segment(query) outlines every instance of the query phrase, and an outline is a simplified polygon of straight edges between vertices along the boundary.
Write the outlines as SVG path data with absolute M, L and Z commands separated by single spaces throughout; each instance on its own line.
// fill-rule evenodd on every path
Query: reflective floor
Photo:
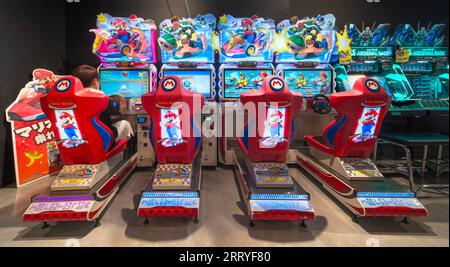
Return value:
M 197 225 L 186 219 L 152 219 L 149 225 L 144 225 L 142 219 L 136 217 L 136 207 L 140 193 L 151 171 L 138 170 L 127 181 L 102 218 L 101 226 L 94 228 L 92 223 L 52 223 L 50 228 L 41 229 L 42 224 L 21 222 L 21 215 L 29 203 L 30 197 L 49 185 L 50 179 L 22 189 L 8 188 L 0 189 L 0 246 L 227 246 L 382 246 L 449 246 L 449 196 L 431 195 L 425 192 L 420 199 L 429 211 L 429 217 L 424 219 L 410 220 L 410 224 L 403 224 L 397 219 L 362 219 L 360 224 L 353 223 L 350 216 L 343 210 L 297 169 L 291 169 L 291 173 L 312 197 L 312 203 L 317 216 L 315 221 L 309 223 L 307 228 L 301 228 L 298 223 L 288 222 L 256 222 L 256 228 L 248 228 L 248 220 L 244 213 L 232 169 L 203 170 L 202 199 L 200 221 Z

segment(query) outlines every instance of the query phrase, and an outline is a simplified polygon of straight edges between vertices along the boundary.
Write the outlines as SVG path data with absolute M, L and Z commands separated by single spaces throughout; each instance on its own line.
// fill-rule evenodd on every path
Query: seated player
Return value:
M 119 106 L 117 99 L 117 96 L 110 96 L 108 108 L 100 115 L 100 119 L 107 127 L 111 129 L 115 137 L 116 143 L 118 139 L 130 139 L 134 134 L 132 128 L 130 124 L 127 120 L 124 120 L 122 114 L 120 113 Z M 86 89 L 99 90 L 99 78 L 98 74 L 97 69 L 91 66 L 87 65 L 81 65 L 72 70 L 72 75 L 80 79 Z

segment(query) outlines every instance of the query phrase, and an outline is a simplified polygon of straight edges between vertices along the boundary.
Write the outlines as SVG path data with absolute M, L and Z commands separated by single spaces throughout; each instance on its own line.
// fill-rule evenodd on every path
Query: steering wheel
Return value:
M 312 99 L 312 107 L 314 111 L 315 112 L 319 114 L 327 114 L 331 112 L 332 110 L 331 104 L 329 99 L 326 95 L 322 94 L 316 94 Z

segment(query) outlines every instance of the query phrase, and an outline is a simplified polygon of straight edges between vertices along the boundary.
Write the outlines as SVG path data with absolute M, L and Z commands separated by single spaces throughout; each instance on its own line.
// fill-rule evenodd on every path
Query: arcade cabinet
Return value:
M 289 173 L 286 159 L 292 137 L 293 118 L 299 113 L 302 103 L 302 96 L 295 92 L 290 91 L 285 81 L 279 76 L 268 76 L 263 81 L 262 87 L 256 91 L 241 94 L 240 101 L 245 107 L 253 106 L 248 109 L 247 120 L 243 130 L 243 134 L 239 138 L 240 149 L 234 149 L 237 166 L 236 171 L 243 199 L 246 205 L 251 228 L 256 220 L 280 220 L 301 221 L 305 227 L 305 221 L 314 219 L 314 211 L 309 201 L 309 194 L 305 192 Z
M 152 167 L 155 161 L 155 157 L 153 149 L 149 142 L 148 116 L 143 109 L 141 101 L 141 96 L 156 89 L 157 71 L 154 65 L 157 61 L 156 46 L 156 26 L 150 18 L 145 20 L 134 15 L 127 18 L 123 17 L 114 17 L 102 12 L 97 18 L 97 29 L 90 30 L 96 35 L 93 45 L 93 53 L 100 58 L 101 64 L 98 69 L 100 81 L 100 90 L 118 101 L 115 101 L 122 116 L 117 119 L 124 119 L 130 122 L 135 134 L 133 141 L 137 145 L 138 167 Z
M 57 128 L 56 137 L 64 166 L 52 184 L 49 191 L 33 197 L 30 205 L 23 215 L 23 221 L 45 222 L 45 227 L 49 221 L 96 221 L 97 226 L 101 215 L 119 189 L 120 185 L 136 166 L 137 162 L 137 154 L 127 147 L 128 139 L 120 139 L 116 141 L 113 133 L 99 118 L 100 114 L 108 108 L 108 98 L 103 92 L 93 89 L 84 89 L 80 80 L 71 76 L 66 76 L 60 78 L 50 90 L 48 94 L 40 99 L 41 106 L 51 123 Z
M 240 128 L 235 124 L 237 116 L 242 112 L 239 101 L 241 93 L 256 91 L 261 87 L 263 79 L 275 73 L 272 63 L 274 53 L 271 45 L 275 30 L 274 20 L 266 19 L 255 16 L 248 18 L 236 18 L 230 15 L 224 15 L 219 18 L 218 31 L 219 29 L 219 52 L 221 65 L 219 70 L 218 95 L 221 105 L 221 114 L 220 123 L 218 131 L 220 133 L 219 144 L 219 162 L 225 165 L 235 165 L 234 149 L 239 147 L 237 138 Z
M 392 127 L 383 130 L 380 135 L 381 140 L 380 144 L 390 144 L 402 149 L 406 155 L 406 164 L 397 160 L 379 160 L 378 162 L 385 167 L 381 170 L 386 173 L 401 173 L 407 176 L 410 181 L 411 190 L 418 191 L 423 188 L 448 188 L 448 177 L 442 177 L 441 173 L 448 172 L 448 154 L 444 155 L 443 147 L 449 145 L 448 130 L 449 98 L 448 79 L 449 75 L 448 48 L 443 46 L 445 24 L 430 25 L 426 27 L 421 27 L 416 30 L 409 24 L 402 24 L 397 27 L 390 40 L 390 45 L 395 48 L 395 64 L 397 72 L 383 76 L 394 101 L 389 113 L 389 126 L 404 125 L 403 129 Z M 422 151 L 421 160 L 414 160 L 414 151 Z M 437 148 L 436 158 L 431 153 L 431 148 Z M 398 168 L 400 162 L 405 167 Z M 426 123 L 431 126 L 421 126 Z M 446 161 L 443 156 L 447 157 Z
M 318 135 L 323 127 L 333 120 L 334 112 L 324 116 L 313 112 L 311 105 L 314 98 L 321 95 L 328 96 L 334 92 L 334 69 L 330 64 L 337 51 L 336 43 L 335 18 L 333 14 L 326 14 L 311 18 L 307 17 L 299 20 L 296 16 L 282 21 L 277 26 L 277 32 L 274 43 L 274 48 L 276 52 L 275 60 L 277 73 L 285 79 L 290 90 L 294 91 L 301 94 L 305 101 L 302 112 L 296 118 L 294 124 L 295 126 L 293 140 L 288 158 L 289 163 L 296 163 L 296 148 L 300 146 L 304 143 L 303 137 L 306 135 Z M 301 125 L 309 125 L 309 127 L 301 127 Z
M 322 185 L 325 189 L 354 214 L 354 219 L 357 223 L 359 217 L 404 217 L 406 222 L 406 217 L 427 217 L 427 210 L 416 198 L 415 193 L 408 190 L 392 179 L 384 177 L 370 158 L 372 154 L 384 118 L 390 107 L 391 98 L 379 81 L 373 78 L 366 77 L 356 81 L 352 90 L 332 94 L 329 98 L 324 96 L 314 99 L 313 109 L 320 113 L 324 110 L 336 109 L 339 117 L 325 128 L 322 136 L 305 136 L 308 146 L 299 150 L 297 158 L 299 165 Z
M 200 210 L 201 167 L 202 168 L 200 149 L 201 145 L 201 110 L 204 104 L 204 95 L 186 90 L 183 85 L 182 79 L 176 76 L 165 76 L 161 80 L 156 91 L 142 96 L 143 107 L 150 117 L 151 140 L 156 153 L 158 164 L 155 171 L 142 193 L 137 216 L 145 218 L 145 224 L 149 224 L 148 218 L 155 217 L 185 217 L 192 218 L 197 224 Z
M 195 18 L 184 18 L 180 19 L 176 17 L 162 21 L 160 25 L 160 36 L 158 39 L 158 43 L 161 49 L 161 55 L 163 64 L 160 73 L 160 78 L 167 76 L 177 76 L 182 79 L 182 84 L 187 90 L 203 94 L 205 98 L 205 105 L 202 111 L 202 124 L 206 131 L 202 139 L 202 166 L 217 166 L 217 135 L 215 132 L 216 127 L 214 123 L 217 119 L 219 106 L 215 100 L 216 98 L 215 84 L 216 72 L 214 67 L 215 59 L 213 41 L 215 34 L 216 22 L 216 18 L 210 14 L 200 15 Z

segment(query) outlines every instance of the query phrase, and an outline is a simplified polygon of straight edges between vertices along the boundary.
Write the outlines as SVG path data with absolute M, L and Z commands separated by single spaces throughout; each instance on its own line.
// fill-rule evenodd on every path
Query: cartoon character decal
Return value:
M 358 126 L 352 139 L 355 142 L 362 142 L 370 140 L 376 137 L 375 134 L 375 130 L 377 126 L 380 111 L 380 107 L 366 107 L 363 111 L 362 115 L 358 123 Z
M 160 36 L 157 40 L 162 52 L 162 62 L 169 63 L 175 61 L 185 61 L 194 60 L 197 62 L 212 63 L 214 60 L 214 51 L 213 46 L 214 30 L 216 26 L 216 20 L 214 16 L 210 14 L 205 15 L 201 15 L 195 18 L 184 18 L 180 19 L 176 16 L 171 19 L 167 19 L 161 22 L 160 27 Z
M 156 50 L 155 46 L 156 34 L 156 26 L 152 20 L 145 20 L 134 15 L 132 15 L 128 18 L 113 17 L 103 13 L 97 16 L 97 29 L 89 30 L 96 35 L 92 49 L 93 53 L 100 57 L 102 62 L 128 61 L 143 62 L 156 62 Z
M 59 78 L 60 77 L 56 75 L 51 71 L 44 69 L 37 69 L 33 71 L 33 80 L 26 84 L 24 88 L 20 91 L 15 102 L 9 106 L 6 110 L 8 120 L 13 121 L 31 121 L 38 120 L 46 118 L 46 116 L 43 112 L 41 108 L 40 102 L 40 98 L 46 95 L 50 89 Z
M 275 37 L 273 45 L 274 48 L 277 53 L 276 62 L 290 62 L 306 60 L 326 63 L 330 61 L 332 55 L 337 53 L 336 44 L 335 19 L 334 15 L 330 14 L 325 15 L 320 15 L 314 18 L 307 17 L 300 20 L 296 17 L 284 20 L 277 25 L 277 29 L 278 33 Z
M 285 116 L 286 116 L 284 108 L 268 108 L 267 118 L 265 124 L 265 129 L 263 138 L 260 142 L 260 148 L 274 148 L 279 144 L 285 141 L 284 134 Z
M 68 148 L 74 148 L 79 146 L 85 142 L 82 137 L 74 114 L 72 110 L 55 110 L 57 122 L 57 126 L 62 144 L 63 147 Z
M 161 109 L 161 120 L 160 124 L 161 128 L 161 133 L 162 145 L 165 147 L 173 147 L 178 145 L 183 142 L 182 138 L 180 121 L 179 118 L 179 111 L 176 109 Z
M 275 29 L 274 21 L 261 18 L 257 16 L 253 16 L 250 18 L 235 18 L 230 15 L 223 15 L 219 20 L 219 38 L 220 44 L 221 62 L 241 61 L 245 60 L 271 62 L 273 57 L 273 50 L 271 46 Z

